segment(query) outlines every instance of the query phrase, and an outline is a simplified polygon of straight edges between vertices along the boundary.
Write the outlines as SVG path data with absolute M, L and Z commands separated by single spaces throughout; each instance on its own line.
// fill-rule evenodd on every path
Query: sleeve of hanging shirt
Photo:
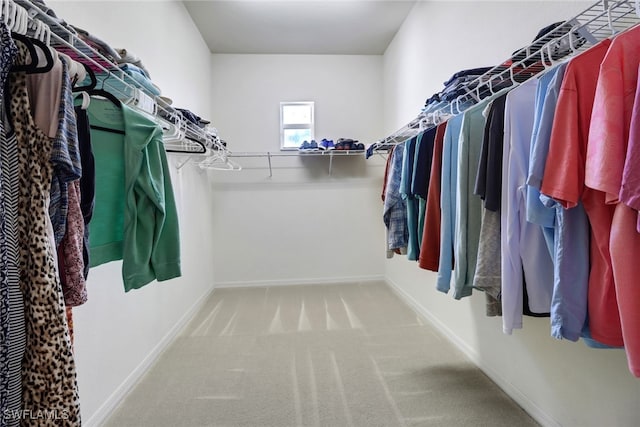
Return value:
M 127 108 L 128 114 L 127 140 L 125 156 L 126 168 L 125 172 L 127 204 L 125 216 L 123 263 L 123 278 L 126 291 L 142 287 L 155 279 L 159 280 L 167 280 L 181 275 L 180 262 L 180 245 L 177 212 L 160 128 L 143 116 Z
M 511 122 L 509 114 L 509 97 L 507 97 L 505 110 L 504 129 L 502 194 L 501 213 L 501 235 L 502 257 L 501 262 L 502 294 L 503 330 L 505 334 L 511 334 L 513 330 L 522 328 L 523 305 L 523 275 L 520 257 L 518 221 L 514 221 L 518 212 L 518 206 L 517 202 L 518 194 L 517 187 L 509 185 L 513 180 L 513 174 L 518 172 L 514 167 L 511 152 Z
M 481 147 L 484 134 L 485 117 L 482 113 L 487 103 L 483 102 L 465 112 L 460 137 L 458 157 L 458 175 L 457 184 L 458 210 L 459 214 L 456 219 L 455 233 L 457 240 L 455 245 L 456 270 L 454 276 L 455 287 L 454 298 L 459 299 L 471 295 L 476 266 L 480 234 L 482 211 L 482 200 L 473 194 L 479 164 Z
M 640 169 L 636 166 L 640 164 L 640 84 L 638 83 L 632 113 L 629 141 L 623 173 L 622 186 L 620 192 L 620 200 L 628 206 L 640 212 Z M 638 232 L 640 232 L 640 218 L 637 227 Z
M 455 239 L 454 232 L 456 213 L 456 189 L 458 146 L 459 138 L 462 122 L 462 114 L 449 119 L 447 126 L 443 145 L 441 195 L 441 207 L 442 211 L 441 226 L 440 258 L 439 263 L 436 290 L 447 293 L 449 291 L 454 263 L 453 254 L 453 248 Z
M 585 171 L 585 185 L 589 187 L 606 193 L 606 204 L 618 203 L 628 142 L 630 124 L 638 78 L 638 64 L 640 60 L 640 26 L 623 33 L 614 38 L 601 64 L 597 82 L 589 130 Z

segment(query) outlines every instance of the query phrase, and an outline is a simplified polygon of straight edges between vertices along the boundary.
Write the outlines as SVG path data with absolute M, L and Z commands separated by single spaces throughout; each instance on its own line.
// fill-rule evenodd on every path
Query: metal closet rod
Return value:
M 601 41 L 640 23 L 640 2 L 623 0 L 612 2 L 604 0 L 595 3 L 558 27 L 536 40 L 530 45 L 514 53 L 512 57 L 466 84 L 463 93 L 451 101 L 441 101 L 430 109 L 428 107 L 410 122 L 388 136 L 374 143 L 374 147 L 386 148 L 404 141 L 431 127 L 433 127 L 452 116 L 462 113 L 498 91 L 493 85 L 509 83 L 505 88 L 512 88 L 545 71 L 556 66 L 567 58 L 575 57 Z M 556 49 L 554 53 L 554 48 L 564 48 L 565 52 L 561 57 Z M 552 38 L 554 32 L 562 34 Z M 521 58 L 513 62 L 513 58 Z M 567 32 L 567 25 L 571 26 Z M 509 66 L 503 65 L 512 62 Z
M 356 151 L 350 150 L 336 150 L 314 151 L 298 151 L 290 150 L 292 151 L 276 152 L 267 151 L 265 152 L 228 152 L 226 157 L 263 158 L 268 158 L 269 177 L 273 177 L 273 168 L 271 160 L 272 157 L 296 157 L 319 156 L 329 156 L 329 175 L 332 175 L 333 156 L 354 156 L 356 155 L 363 156 L 364 152 L 361 150 Z

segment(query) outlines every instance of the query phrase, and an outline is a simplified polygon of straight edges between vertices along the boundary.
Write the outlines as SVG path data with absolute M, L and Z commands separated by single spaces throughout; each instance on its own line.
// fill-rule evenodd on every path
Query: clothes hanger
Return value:
M 82 97 L 82 101 L 80 107 L 83 110 L 87 110 L 90 104 L 91 99 L 90 95 L 86 92 L 81 92 L 76 95 L 74 95 L 74 99 L 77 99 L 78 95 Z
M 40 40 L 19 34 L 13 35 L 12 33 L 12 38 L 16 38 L 26 44 L 31 44 L 34 48 L 33 52 L 30 50 L 33 60 L 30 69 L 26 71 L 28 74 L 49 72 L 55 64 L 55 60 L 49 47 Z M 44 65 L 39 64 L 39 55 L 35 51 L 38 47 L 42 52 L 46 61 Z
M 72 89 L 72 92 L 84 92 L 89 91 L 96 88 L 97 82 L 96 76 L 93 70 L 88 65 L 84 63 L 80 63 L 86 72 L 90 80 L 89 84 L 85 86 L 77 86 Z M 80 80 L 83 81 L 87 78 Z
M 103 80 L 101 88 L 93 88 L 86 91 L 92 96 L 99 96 L 104 98 L 108 100 L 114 104 L 114 105 L 120 109 L 122 109 L 122 101 L 110 92 L 104 90 L 104 82 L 111 76 L 111 72 L 108 70 L 108 75 L 106 79 Z
M 242 169 L 241 165 L 228 158 L 227 152 L 221 153 L 216 151 L 212 151 L 213 154 L 197 164 L 202 169 L 206 169 L 226 171 L 241 171 Z
M 611 3 L 607 9 L 607 15 L 609 28 L 611 32 L 611 36 L 613 37 L 617 34 L 617 30 L 615 28 L 613 24 L 612 15 L 612 10 L 616 4 L 617 3 Z
M 28 27 L 28 23 L 29 19 L 28 14 L 24 8 L 16 4 L 16 7 L 12 10 L 15 17 L 13 27 L 15 32 L 25 35 L 27 31 Z
M 83 82 L 87 75 L 87 73 L 82 63 L 75 60 L 65 53 L 59 51 L 55 51 L 56 55 L 67 63 L 68 67 L 68 72 L 70 76 L 72 82 L 72 86 L 75 86 L 79 82 Z
M 112 72 L 108 71 L 109 74 L 105 80 L 103 80 L 101 88 L 95 88 L 95 87 L 85 91 L 84 92 L 91 96 L 98 96 L 104 98 L 109 101 L 115 106 L 119 109 L 122 109 L 122 102 L 114 95 L 110 92 L 104 90 L 104 81 L 110 77 L 111 73 Z M 100 126 L 94 125 L 90 125 L 90 128 L 93 129 L 115 134 L 126 135 L 126 133 L 124 130 L 108 128 Z M 95 80 L 95 76 L 88 66 L 86 69 Z
M 2 0 L 2 6 L 3 22 L 7 25 L 8 29 L 13 27 L 15 18 L 13 9 L 17 6 L 11 0 Z
M 45 73 L 51 70 L 55 63 L 50 47 L 42 41 L 36 38 L 28 37 L 26 34 L 29 23 L 29 17 L 26 10 L 12 2 L 15 7 L 7 15 L 12 18 L 11 34 L 12 38 L 21 42 L 25 45 L 29 52 L 31 59 L 31 64 L 25 64 L 15 65 L 11 67 L 11 71 L 22 71 L 29 74 L 38 73 Z M 39 56 L 36 51 L 36 47 L 41 50 L 46 61 L 44 65 L 39 64 Z
M 186 137 L 178 141 L 168 141 L 162 140 L 165 145 L 165 151 L 169 153 L 201 154 L 207 153 L 207 149 L 202 142 Z

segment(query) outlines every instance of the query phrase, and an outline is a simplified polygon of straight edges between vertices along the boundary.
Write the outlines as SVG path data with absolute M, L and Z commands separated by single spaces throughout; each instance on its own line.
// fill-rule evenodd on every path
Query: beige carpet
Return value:
M 456 349 L 424 322 L 383 283 L 216 289 L 203 308 L 175 342 L 144 377 L 107 422 L 107 426 L 194 426 L 265 427 L 322 426 L 332 427 L 457 426 L 537 426 L 531 418 Z

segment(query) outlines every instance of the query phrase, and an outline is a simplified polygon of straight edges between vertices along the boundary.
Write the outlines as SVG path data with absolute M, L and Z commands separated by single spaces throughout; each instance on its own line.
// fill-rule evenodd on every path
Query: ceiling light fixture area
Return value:
M 264 0 L 187 1 L 183 2 L 212 53 L 245 54 L 383 54 L 413 6 L 416 0 L 282 0 L 278 1 Z

